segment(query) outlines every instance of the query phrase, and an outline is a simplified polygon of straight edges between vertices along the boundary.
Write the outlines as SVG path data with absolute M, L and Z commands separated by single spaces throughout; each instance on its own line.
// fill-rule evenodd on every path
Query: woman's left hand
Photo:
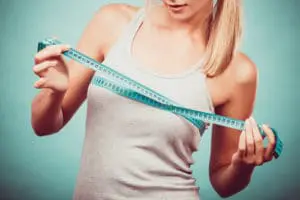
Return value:
M 268 144 L 265 148 L 263 142 L 263 138 L 261 135 L 256 122 L 251 116 L 250 118 L 245 121 L 245 128 L 242 132 L 239 139 L 239 143 L 237 152 L 233 154 L 232 159 L 232 164 L 235 164 L 245 166 L 258 166 L 263 164 L 272 160 L 275 147 L 275 136 L 271 129 L 268 126 L 264 125 L 262 127 L 268 139 Z

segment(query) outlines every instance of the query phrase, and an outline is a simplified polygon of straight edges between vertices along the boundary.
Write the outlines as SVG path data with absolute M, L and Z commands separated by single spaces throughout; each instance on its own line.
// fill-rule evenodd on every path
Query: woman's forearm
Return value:
M 211 172 L 210 177 L 211 182 L 214 188 L 218 194 L 222 197 L 228 197 L 235 194 L 239 192 L 243 189 L 249 184 L 254 168 L 254 166 L 250 165 L 246 166 L 246 165 L 231 164 L 226 166 L 225 166 L 213 172 Z
M 52 90 L 48 89 L 42 89 L 40 93 L 35 97 L 32 103 L 32 115 L 31 120 L 32 126 L 36 134 L 40 136 L 48 135 L 56 132 L 60 130 L 63 126 L 63 115 L 61 106 L 63 97 L 64 97 L 64 93 L 53 92 Z

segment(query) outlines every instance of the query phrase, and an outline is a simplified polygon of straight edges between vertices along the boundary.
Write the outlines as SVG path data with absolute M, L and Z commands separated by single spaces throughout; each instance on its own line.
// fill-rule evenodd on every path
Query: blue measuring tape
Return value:
M 168 111 L 181 116 L 188 120 L 198 128 L 202 130 L 205 125 L 205 122 L 243 131 L 245 125 L 244 121 L 223 116 L 211 113 L 204 112 L 191 109 L 180 106 L 179 104 L 164 96 L 156 92 L 150 88 L 141 84 L 134 80 L 87 56 L 72 48 L 67 51 L 63 52 L 65 56 L 78 62 L 94 70 L 101 72 L 103 76 L 94 76 L 92 80 L 92 84 L 105 88 L 119 95 L 145 104 L 162 110 Z M 275 149 L 273 154 L 275 158 L 278 158 L 282 152 L 283 148 L 283 144 L 279 137 L 278 133 L 272 128 L 271 128 L 274 133 L 276 141 Z M 38 43 L 38 52 L 48 46 L 53 45 L 63 44 L 62 42 L 52 38 L 48 38 Z M 262 128 L 262 125 L 258 125 L 258 127 L 262 136 L 266 136 Z

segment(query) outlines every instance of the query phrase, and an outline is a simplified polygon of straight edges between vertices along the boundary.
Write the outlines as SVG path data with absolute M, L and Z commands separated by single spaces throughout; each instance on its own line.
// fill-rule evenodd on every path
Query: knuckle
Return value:
M 252 141 L 248 141 L 247 144 L 247 146 L 252 148 L 253 146 L 254 148 L 254 141 L 250 140 Z
M 275 137 L 274 133 L 270 130 L 266 131 L 266 133 L 268 133 L 270 138 L 273 139 L 275 139 Z
M 262 146 L 258 146 L 257 145 L 256 150 L 258 153 L 262 153 L 264 151 L 264 147 Z
M 45 50 L 50 50 L 55 49 L 55 46 L 57 45 L 50 45 L 46 47 Z
M 246 159 L 245 162 L 247 165 L 251 165 L 252 164 L 252 160 L 250 159 Z
M 38 68 L 35 64 L 33 67 L 33 72 L 37 74 L 38 72 Z
M 51 62 L 50 60 L 50 65 L 53 67 L 58 65 L 59 63 L 59 61 L 57 60 L 52 60 Z
M 264 164 L 262 161 L 257 161 L 256 164 L 256 166 L 260 166 Z
M 60 46 L 55 46 L 55 47 L 54 51 L 56 55 L 60 55 L 62 51 L 62 47 Z
M 263 144 L 263 140 L 262 139 L 258 139 L 254 141 L 256 142 L 255 143 L 260 146 Z
M 263 138 L 260 136 L 256 138 L 255 141 L 258 142 L 262 143 L 263 142 Z
M 255 164 L 255 160 L 252 158 L 248 158 L 250 159 L 246 159 L 245 162 L 247 165 L 251 165 Z
M 239 149 L 238 151 L 238 155 L 242 157 L 245 155 L 245 150 L 243 150 Z
M 43 69 L 45 69 L 51 66 L 51 62 L 48 60 L 47 60 L 43 62 Z
M 42 50 L 41 53 L 51 52 L 52 50 L 52 46 L 48 46 Z
M 268 162 L 270 162 L 272 160 L 272 156 L 268 156 L 265 160 Z
M 264 163 L 263 158 L 258 158 L 256 161 L 256 165 L 260 166 L 261 165 Z
M 246 157 L 244 157 L 240 160 L 243 160 L 241 161 L 248 165 L 249 163 L 249 159 Z
M 45 68 L 54 67 L 58 64 L 58 61 L 56 60 L 48 60 L 44 62 Z
M 253 140 L 255 139 L 251 138 L 253 137 L 248 135 L 246 139 L 247 144 L 254 144 L 255 141 Z
M 245 159 L 244 162 L 249 165 L 249 163 L 250 165 L 252 161 L 249 159 Z
M 49 55 L 50 56 L 55 56 L 59 54 L 59 49 L 54 45 L 46 47 L 45 52 L 46 50 Z
M 275 147 L 276 143 L 275 140 L 271 140 L 270 142 L 269 140 L 269 145 L 273 147 Z
M 264 160 L 267 162 L 271 161 L 273 159 L 272 155 L 268 155 L 266 156 L 265 156 Z
M 246 150 L 246 148 L 244 147 L 239 147 L 239 151 L 241 152 L 245 152 Z
M 248 146 L 247 147 L 248 154 L 250 152 L 254 152 L 254 146 L 250 146 L 252 145 Z
M 276 142 L 276 138 L 275 137 L 271 137 L 270 140 L 271 143 L 275 144 Z
M 40 58 L 40 53 L 36 53 L 38 54 L 35 54 L 34 59 L 35 64 L 37 64 L 39 62 Z

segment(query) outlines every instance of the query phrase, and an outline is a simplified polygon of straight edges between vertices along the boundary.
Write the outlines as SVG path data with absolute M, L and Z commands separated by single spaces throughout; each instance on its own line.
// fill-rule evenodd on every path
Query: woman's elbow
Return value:
M 228 186 L 230 185 L 222 185 L 217 183 L 211 179 L 210 180 L 211 184 L 214 189 L 218 195 L 222 198 L 228 198 L 238 193 L 244 189 L 249 183 L 245 185 L 242 186 L 238 185 L 231 185 L 231 187 Z
M 60 131 L 61 128 L 59 127 L 45 127 L 45 126 L 43 127 L 38 124 L 33 121 L 35 120 L 32 120 L 31 123 L 32 128 L 35 135 L 41 137 L 51 135 L 56 133 Z
M 216 193 L 222 198 L 227 198 L 232 196 L 233 195 L 235 194 L 229 191 L 230 190 L 223 188 L 222 190 L 222 188 L 217 186 L 212 183 L 211 183 Z
M 233 193 L 229 193 L 228 191 L 216 190 L 215 190 L 220 197 L 222 198 L 226 198 L 230 197 L 234 195 Z

